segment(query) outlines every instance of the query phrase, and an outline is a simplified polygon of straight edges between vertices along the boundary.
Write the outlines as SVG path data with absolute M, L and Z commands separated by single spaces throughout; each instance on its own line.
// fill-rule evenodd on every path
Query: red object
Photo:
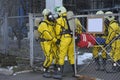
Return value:
M 77 44 L 78 47 L 82 48 L 86 48 L 91 47 L 96 44 L 95 37 L 91 34 L 87 33 L 83 33 L 79 35 L 80 39 Z

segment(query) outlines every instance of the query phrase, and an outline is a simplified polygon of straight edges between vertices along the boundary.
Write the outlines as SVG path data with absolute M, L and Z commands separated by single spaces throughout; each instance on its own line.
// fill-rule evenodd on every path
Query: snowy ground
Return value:
M 85 53 L 81 55 L 78 55 L 77 58 L 77 64 L 80 65 L 84 64 L 84 63 L 90 59 L 92 59 L 93 55 L 92 57 L 92 53 Z

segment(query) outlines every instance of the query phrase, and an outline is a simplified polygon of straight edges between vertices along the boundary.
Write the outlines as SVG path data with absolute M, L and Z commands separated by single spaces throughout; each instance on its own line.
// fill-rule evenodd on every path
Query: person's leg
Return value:
M 120 58 L 120 53 L 119 48 L 120 50 L 120 46 L 119 43 L 120 45 L 120 40 L 116 40 L 111 44 L 111 48 L 110 55 L 111 59 L 114 61 L 113 66 L 113 70 L 117 71 L 117 66 L 118 68 L 117 63 L 117 62 Z
M 52 63 L 53 59 L 53 54 L 51 49 L 51 45 L 48 45 L 47 43 L 45 44 L 44 44 L 43 48 L 42 46 L 45 56 L 45 60 L 43 64 L 44 71 L 43 76 L 44 77 L 48 78 L 52 77 L 51 73 L 49 72 L 49 68 Z
M 52 77 L 51 73 L 49 72 L 49 68 L 52 63 L 52 58 L 53 58 L 51 54 L 48 58 L 47 56 L 46 59 L 43 65 L 44 69 L 45 69 L 43 75 L 43 77 L 49 78 Z
M 54 43 L 52 49 L 54 54 L 53 57 L 54 57 L 53 66 L 54 73 L 55 75 L 58 67 L 58 61 L 59 57 L 58 59 L 59 50 L 59 46 L 58 46 L 55 44 Z
M 120 71 L 120 60 L 118 60 L 117 63 L 118 69 L 117 69 L 119 73 Z
M 95 68 L 96 70 L 100 70 L 100 66 L 99 57 L 98 55 L 100 47 L 97 45 L 96 44 L 93 48 L 93 57 L 96 65 Z
M 73 72 L 73 75 L 71 76 L 76 77 L 75 70 L 75 64 L 71 64 Z
M 58 79 L 62 79 L 63 75 L 63 70 L 65 57 L 67 53 L 69 45 L 71 42 L 71 37 L 65 37 L 65 35 L 63 35 L 61 39 L 60 45 L 59 48 L 59 53 L 58 57 L 59 59 L 58 64 L 59 62 L 58 68 L 58 70 L 57 73 L 52 77 Z
M 102 55 L 102 69 L 100 70 L 105 70 L 106 62 L 107 58 L 107 54 L 105 50 L 103 50 L 101 57 Z
M 49 71 L 48 72 L 49 68 L 50 67 L 44 67 L 44 70 L 43 77 L 47 78 L 51 78 L 51 75 Z
M 120 71 L 120 50 L 119 52 L 120 47 L 117 43 L 116 46 L 113 46 L 114 49 L 114 53 L 113 58 L 116 64 L 116 66 L 114 66 L 115 71 Z
M 58 65 L 56 74 L 53 75 L 53 78 L 58 79 L 62 79 L 63 75 L 64 65 Z
M 75 64 L 74 66 L 75 62 L 74 49 L 73 39 L 70 45 L 69 44 L 68 55 L 68 60 L 72 68 L 73 72 L 73 77 L 75 77 Z

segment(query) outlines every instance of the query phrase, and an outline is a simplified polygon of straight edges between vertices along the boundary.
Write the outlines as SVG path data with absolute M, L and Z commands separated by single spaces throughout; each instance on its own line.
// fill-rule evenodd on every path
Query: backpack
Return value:
M 36 18 L 34 22 L 35 26 L 34 27 L 34 36 L 35 40 L 39 41 L 38 40 L 40 36 L 40 33 L 38 31 L 38 27 L 42 22 L 46 22 L 44 23 L 49 24 L 47 22 L 40 19 L 41 18 Z

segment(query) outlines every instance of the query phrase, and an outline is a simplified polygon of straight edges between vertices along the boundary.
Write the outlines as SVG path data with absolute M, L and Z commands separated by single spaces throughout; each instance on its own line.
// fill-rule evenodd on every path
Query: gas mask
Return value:
M 49 13 L 47 16 L 47 20 L 51 22 L 55 22 L 55 19 L 52 13 Z

